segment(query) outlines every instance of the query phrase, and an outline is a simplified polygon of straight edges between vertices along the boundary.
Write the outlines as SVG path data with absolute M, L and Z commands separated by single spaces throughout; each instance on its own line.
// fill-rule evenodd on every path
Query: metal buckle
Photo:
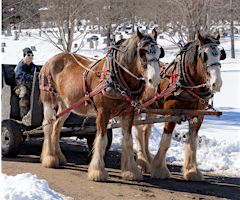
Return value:
M 202 98 L 199 99 L 199 100 L 201 104 L 205 104 L 206 101 Z

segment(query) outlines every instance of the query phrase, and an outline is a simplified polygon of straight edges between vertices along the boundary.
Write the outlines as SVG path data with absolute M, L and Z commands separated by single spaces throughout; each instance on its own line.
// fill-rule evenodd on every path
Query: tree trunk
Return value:
M 111 30 L 109 26 L 108 25 L 107 32 L 107 46 L 110 46 L 110 36 Z
M 230 27 L 231 43 L 231 58 L 235 58 L 235 54 L 234 43 L 234 33 L 233 18 L 233 13 L 232 4 L 232 0 L 230 0 L 230 5 L 231 9 L 230 13 L 231 11 L 231 20 L 230 18 L 231 22 Z
M 133 7 L 132 20 L 132 33 L 134 33 L 134 29 L 135 19 L 135 0 L 133 0 Z

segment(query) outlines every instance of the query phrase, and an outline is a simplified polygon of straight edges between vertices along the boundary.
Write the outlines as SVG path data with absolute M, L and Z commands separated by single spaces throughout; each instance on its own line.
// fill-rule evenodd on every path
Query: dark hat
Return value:
M 23 57 L 24 57 L 29 53 L 31 53 L 33 56 L 33 53 L 31 49 L 29 48 L 24 48 L 23 51 Z

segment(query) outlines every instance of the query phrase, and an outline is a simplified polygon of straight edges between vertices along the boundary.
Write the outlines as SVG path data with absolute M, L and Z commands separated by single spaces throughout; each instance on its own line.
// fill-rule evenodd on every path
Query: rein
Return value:
M 115 77 L 111 77 L 108 79 L 104 79 L 103 77 L 105 73 L 113 71 L 112 61 L 116 62 L 120 67 L 130 75 L 143 83 L 137 91 L 138 96 L 141 97 L 144 91 L 145 86 L 144 88 L 145 83 L 142 81 L 144 80 L 141 76 L 140 78 L 136 76 L 127 69 L 120 63 L 114 58 L 113 59 L 113 51 L 109 51 L 112 52 L 110 55 L 111 59 L 110 70 L 94 71 L 91 68 L 93 67 L 103 59 L 98 60 L 90 66 L 86 67 L 80 62 L 76 58 L 73 53 L 69 53 L 79 65 L 85 69 L 85 71 L 83 74 L 83 88 L 85 95 L 84 97 L 80 99 L 80 100 L 63 111 L 57 115 L 56 114 L 54 102 L 53 94 L 57 95 L 56 94 L 52 85 L 52 79 L 50 73 L 48 73 L 48 78 L 47 76 L 49 86 L 45 86 L 44 77 L 45 79 L 45 73 L 43 72 L 39 74 L 39 87 L 40 89 L 45 91 L 50 92 L 51 101 L 52 101 L 53 116 L 49 121 L 49 123 L 51 123 L 70 111 L 84 102 L 86 106 L 87 105 L 89 101 L 93 107 L 96 112 L 96 108 L 94 103 L 92 99 L 93 96 L 101 92 L 105 95 L 103 91 L 106 89 L 113 83 L 115 84 L 115 87 L 126 100 L 132 104 L 130 105 L 136 108 L 137 108 L 138 101 L 134 101 L 126 92 L 127 91 L 122 91 L 118 85 L 118 83 L 114 83 L 112 79 Z M 89 93 L 87 89 L 86 81 L 88 72 L 91 72 L 97 74 L 101 73 L 102 74 L 100 78 L 101 80 L 100 84 L 91 92 Z M 108 60 L 107 57 L 104 66 L 108 65 Z M 132 91 L 130 91 L 136 95 L 136 92 Z M 109 49 L 116 49 L 116 47 L 112 48 Z M 139 95 L 139 91 L 141 92 Z M 109 57 L 109 52 L 108 55 Z
M 179 97 L 179 96 L 184 90 L 196 99 L 202 104 L 203 104 L 208 107 L 206 108 L 216 110 L 211 106 L 213 105 L 208 104 L 206 100 L 202 96 L 200 92 L 199 91 L 201 87 L 205 91 L 203 92 L 209 94 L 206 96 L 213 96 L 211 91 L 207 87 L 207 83 L 202 84 L 198 85 L 190 84 L 190 82 L 193 82 L 188 72 L 186 61 L 186 54 L 187 50 L 182 49 L 178 55 L 180 56 L 180 60 L 176 59 L 165 67 L 160 73 L 161 78 L 168 77 L 170 80 L 169 84 L 167 87 L 164 91 L 160 91 L 156 90 L 155 95 L 156 96 L 143 104 L 138 108 L 142 109 L 145 108 L 153 103 L 157 100 L 173 92 L 175 96 Z M 171 69 L 172 70 L 171 75 L 167 75 L 167 71 Z M 206 45 L 201 48 L 212 45 L 212 43 L 208 44 L 210 45 Z M 203 69 L 205 65 L 203 62 Z M 176 73 L 177 70 L 180 73 Z

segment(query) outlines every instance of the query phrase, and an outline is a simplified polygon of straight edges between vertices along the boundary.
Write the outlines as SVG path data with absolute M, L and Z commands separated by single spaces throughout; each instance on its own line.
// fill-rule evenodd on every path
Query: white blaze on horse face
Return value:
M 160 84 L 161 78 L 159 74 L 159 62 L 155 61 L 154 61 L 147 63 L 147 70 L 145 70 L 145 75 L 147 78 L 147 83 L 150 88 L 156 88 Z M 158 60 L 160 55 L 160 48 L 159 48 L 156 46 L 155 45 L 156 51 L 156 52 L 157 53 L 153 54 L 146 53 L 146 56 L 147 60 L 154 60 L 152 59 Z
M 207 47 L 204 51 L 207 55 L 207 72 L 208 72 L 210 76 L 209 79 L 210 89 L 215 92 L 220 92 L 220 91 L 222 84 L 221 72 L 220 67 L 221 69 L 220 58 L 220 51 L 216 46 L 215 49 L 215 54 L 213 54 L 213 51 L 211 47 Z M 217 55 L 216 53 L 217 50 Z
M 208 68 L 208 72 L 210 75 L 209 81 L 210 87 L 211 90 L 215 92 L 220 92 L 220 91 L 222 84 L 221 73 L 220 66 L 213 66 Z

